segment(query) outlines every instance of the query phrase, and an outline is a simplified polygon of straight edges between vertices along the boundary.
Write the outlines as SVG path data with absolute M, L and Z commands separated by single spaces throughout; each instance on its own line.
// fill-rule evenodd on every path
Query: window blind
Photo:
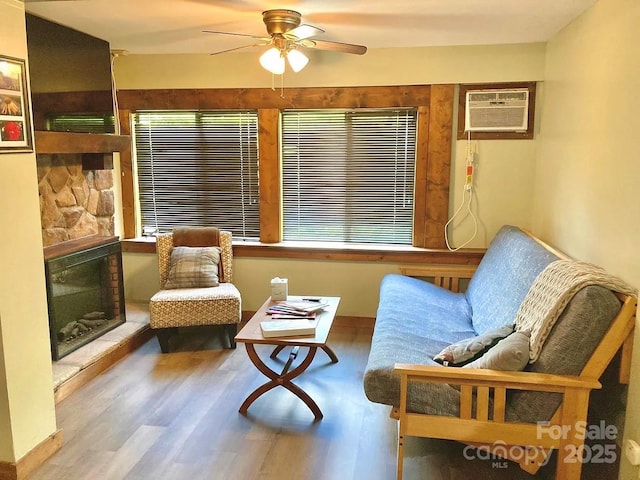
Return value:
M 416 152 L 416 121 L 417 113 L 415 109 L 351 110 L 304 110 L 283 112 L 283 206 L 284 240 L 361 243 L 411 244 L 413 235 L 413 198 Z
M 231 231 L 235 238 L 257 239 L 259 235 L 258 153 L 257 146 L 257 113 L 251 111 L 157 112 L 139 112 L 134 115 L 134 131 L 141 223 L 143 234 L 169 231 L 176 226 L 212 226 Z

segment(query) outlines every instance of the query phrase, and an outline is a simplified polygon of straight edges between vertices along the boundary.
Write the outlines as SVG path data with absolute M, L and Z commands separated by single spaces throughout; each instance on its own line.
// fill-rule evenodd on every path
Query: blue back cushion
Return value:
M 557 260 L 557 256 L 548 251 L 519 228 L 511 226 L 503 226 L 491 243 L 477 270 L 470 281 L 466 294 L 472 313 L 472 324 L 476 332 L 480 334 L 513 322 L 519 307 L 536 277 L 551 262 Z

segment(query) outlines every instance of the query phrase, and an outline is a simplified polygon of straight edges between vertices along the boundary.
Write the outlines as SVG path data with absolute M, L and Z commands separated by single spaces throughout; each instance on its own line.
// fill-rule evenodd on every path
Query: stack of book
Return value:
M 330 304 L 317 301 L 298 301 L 294 302 L 286 301 L 280 301 L 271 306 L 267 311 L 270 319 L 261 322 L 262 335 L 265 337 L 277 337 L 294 336 L 315 335 L 317 324 L 317 313 Z
M 315 318 L 316 312 L 320 311 L 328 305 L 320 302 L 296 302 L 282 301 L 274 304 L 267 310 L 267 314 L 271 315 L 274 318 L 281 317 L 304 318 Z

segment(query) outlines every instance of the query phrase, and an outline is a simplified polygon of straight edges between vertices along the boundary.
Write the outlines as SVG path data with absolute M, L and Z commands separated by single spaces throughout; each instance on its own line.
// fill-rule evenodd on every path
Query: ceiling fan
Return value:
M 261 65 L 267 70 L 274 74 L 283 74 L 285 70 L 285 58 L 294 72 L 298 72 L 306 66 L 309 60 L 307 56 L 300 51 L 300 47 L 362 55 L 367 51 L 367 47 L 359 45 L 329 41 L 317 40 L 310 38 L 325 32 L 317 27 L 301 23 L 301 14 L 296 11 L 285 9 L 275 9 L 262 12 L 263 19 L 269 36 L 260 36 L 238 33 L 208 30 L 204 30 L 205 33 L 231 35 L 248 37 L 256 40 L 258 42 L 242 46 L 213 53 L 218 54 L 250 47 L 263 46 L 272 46 L 260 58 Z

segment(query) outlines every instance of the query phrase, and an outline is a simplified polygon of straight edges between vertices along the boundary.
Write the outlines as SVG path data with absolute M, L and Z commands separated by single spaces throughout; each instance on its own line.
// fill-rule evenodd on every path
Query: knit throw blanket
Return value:
M 557 260 L 545 267 L 536 278 L 520 306 L 515 318 L 516 331 L 530 330 L 530 364 L 538 359 L 544 343 L 555 323 L 569 302 L 578 291 L 589 285 L 600 285 L 613 291 L 637 297 L 637 291 L 618 278 L 607 273 L 602 269 L 592 264 L 568 260 Z

